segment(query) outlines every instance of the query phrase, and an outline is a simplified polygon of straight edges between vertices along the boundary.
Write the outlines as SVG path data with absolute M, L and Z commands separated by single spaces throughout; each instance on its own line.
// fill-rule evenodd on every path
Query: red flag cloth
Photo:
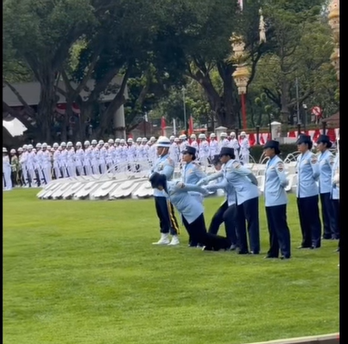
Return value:
M 320 130 L 318 129 L 317 128 L 314 132 L 312 140 L 314 142 L 316 142 L 320 135 Z
M 331 129 L 328 129 L 326 135 L 329 136 L 331 142 L 335 142 L 336 140 L 336 134 L 334 129 L 333 128 L 329 128 Z
M 190 116 L 189 121 L 189 135 L 190 135 L 194 133 L 193 126 L 193 120 L 192 116 Z
M 254 133 L 250 133 L 249 136 L 248 141 L 249 139 L 249 144 L 250 146 L 254 146 L 256 142 Z
M 260 143 L 260 145 L 264 145 L 265 144 L 264 135 L 263 133 L 260 133 L 259 139 Z
M 289 133 L 289 137 L 292 138 L 296 138 L 296 134 L 295 131 L 290 131 Z
M 165 119 L 162 115 L 161 122 L 161 127 L 162 135 L 163 137 L 165 133 L 166 123 Z

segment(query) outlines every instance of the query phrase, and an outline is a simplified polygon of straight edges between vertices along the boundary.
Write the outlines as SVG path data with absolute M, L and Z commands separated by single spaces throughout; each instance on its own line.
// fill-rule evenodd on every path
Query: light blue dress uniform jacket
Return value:
M 210 184 L 206 187 L 208 191 L 214 191 L 220 189 L 224 191 L 228 205 L 229 206 L 236 204 L 236 191 L 232 184 L 228 182 L 228 181 L 225 177 L 226 172 L 225 169 L 225 164 L 223 164 L 221 170 L 222 174 L 223 175 L 214 180 L 217 182 L 213 184 Z M 222 204 L 226 202 L 224 200 L 224 202 Z M 221 172 L 216 172 L 219 173 Z
M 319 169 L 318 158 L 315 154 L 308 150 L 307 152 L 298 156 L 297 161 L 296 169 L 297 173 L 297 187 L 296 196 L 299 198 L 304 198 L 313 196 L 318 195 L 318 186 L 316 182 L 319 178 Z
M 196 185 L 199 181 L 207 176 L 201 169 L 199 165 L 198 165 L 194 162 L 190 162 L 192 163 L 187 163 L 183 166 L 181 176 L 182 174 L 182 181 L 186 184 L 191 184 Z M 190 191 L 189 193 L 193 196 L 197 198 L 198 201 L 203 202 L 204 197 L 201 193 L 197 192 Z
M 228 183 L 232 185 L 236 191 L 236 195 L 237 205 L 240 205 L 249 200 L 259 196 L 259 191 L 257 185 L 256 177 L 252 174 L 251 170 L 245 167 L 238 161 L 230 159 L 225 165 L 223 169 L 219 172 L 209 176 L 202 181 L 204 182 L 208 182 L 217 178 L 224 176 Z M 251 179 L 252 179 L 256 182 L 254 184 Z
M 197 200 L 197 198 L 191 195 L 190 192 L 198 192 L 203 194 L 207 194 L 206 190 L 196 185 L 188 184 L 184 184 L 183 188 L 180 186 L 184 183 L 180 181 L 168 181 L 167 184 L 167 194 L 164 190 L 163 194 L 170 200 L 170 202 L 174 205 L 178 211 L 186 220 L 190 224 L 196 220 L 204 212 L 204 208 L 201 202 Z
M 318 159 L 320 175 L 319 176 L 319 193 L 321 194 L 326 193 L 330 193 L 332 188 L 332 165 L 333 167 L 335 157 L 334 156 L 329 150 L 327 150 L 322 153 L 319 154 Z
M 286 192 L 284 188 L 288 185 L 289 181 L 287 179 L 285 172 L 284 164 L 282 160 L 278 156 L 274 156 L 273 158 L 268 161 L 266 165 L 265 176 L 265 183 L 264 190 L 265 206 L 267 207 L 283 205 L 288 203 L 288 198 Z
M 169 154 L 166 155 L 158 158 L 155 162 L 151 170 L 150 176 L 155 172 L 166 175 L 167 181 L 169 181 L 172 179 L 174 172 L 174 162 L 171 158 L 170 160 Z M 155 188 L 153 193 L 154 197 L 165 197 L 165 196 L 164 192 L 157 189 L 156 190 Z
M 334 183 L 333 182 L 334 177 L 339 170 L 340 166 L 339 161 L 339 154 L 337 151 L 332 169 L 332 181 L 331 186 L 332 184 L 331 194 L 331 198 L 335 200 L 339 200 L 340 198 L 340 190 L 338 185 Z

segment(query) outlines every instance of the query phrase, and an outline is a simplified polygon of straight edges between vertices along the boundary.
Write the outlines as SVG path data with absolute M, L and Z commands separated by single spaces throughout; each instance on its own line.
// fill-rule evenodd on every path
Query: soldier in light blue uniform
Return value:
M 339 138 L 337 141 L 337 150 L 334 162 L 332 169 L 332 180 L 331 199 L 333 206 L 337 233 L 338 237 L 340 237 L 340 190 L 339 184 L 340 180 L 340 161 L 339 142 Z M 339 238 L 337 251 L 338 253 L 340 250 L 340 240 Z
M 174 212 L 173 206 L 167 199 L 163 191 L 154 188 L 154 198 L 157 215 L 159 219 L 161 236 L 159 240 L 152 244 L 163 245 L 179 245 L 179 240 L 178 236 L 179 232 L 179 227 Z M 155 172 L 165 175 L 168 180 L 172 179 L 174 172 L 174 161 L 169 157 L 170 140 L 166 137 L 160 136 L 156 143 L 158 159 L 155 161 L 151 170 L 150 177 Z M 172 235 L 171 241 L 168 235 Z
M 234 188 L 236 192 L 237 209 L 236 218 L 236 225 L 239 251 L 237 252 L 240 254 L 249 254 L 247 237 L 246 220 L 248 224 L 248 230 L 251 252 L 253 254 L 260 254 L 260 241 L 259 218 L 259 191 L 257 185 L 257 179 L 248 168 L 244 167 L 240 162 L 230 157 L 234 155 L 234 150 L 228 147 L 223 147 L 220 152 L 220 159 L 223 164 L 226 164 L 223 171 L 213 174 L 203 179 L 198 183 L 201 185 L 206 184 L 210 181 L 223 176 Z M 206 187 L 209 191 L 210 184 Z
M 182 153 L 182 161 L 186 164 L 183 164 L 181 175 L 182 175 L 182 181 L 186 184 L 191 184 L 195 185 L 201 179 L 206 177 L 206 174 L 202 170 L 199 164 L 195 163 L 196 155 L 196 148 L 187 145 L 185 149 Z M 201 193 L 193 191 L 188 191 L 193 197 L 197 198 L 198 201 L 202 203 L 203 201 L 203 196 Z M 189 247 L 196 247 L 200 244 L 192 240 L 192 238 L 189 238 Z
M 301 134 L 297 142 L 298 151 L 301 153 L 297 158 L 296 172 L 297 174 L 297 189 L 296 193 L 298 210 L 302 235 L 302 242 L 300 248 L 319 248 L 321 245 L 321 223 L 319 213 L 318 201 L 319 199 L 317 182 L 319 178 L 319 169 L 318 158 L 311 150 L 313 144 L 309 135 Z
M 291 245 L 290 232 L 287 221 L 287 208 L 288 198 L 284 188 L 288 185 L 288 181 L 285 172 L 283 161 L 279 158 L 280 150 L 278 141 L 271 140 L 266 142 L 265 146 L 263 148 L 264 153 L 269 159 L 266 165 L 265 176 L 264 194 L 266 214 L 268 226 L 270 242 L 270 247 L 265 258 L 279 258 L 279 250 L 281 254 L 281 259 L 289 259 L 291 256 Z
M 203 250 L 216 251 L 223 249 L 227 250 L 230 246 L 230 241 L 226 238 L 211 234 L 206 231 L 204 216 L 204 209 L 202 203 L 189 193 L 192 191 L 207 194 L 206 190 L 196 185 L 186 184 L 180 181 L 167 181 L 165 174 L 153 173 L 150 179 L 151 184 L 153 188 L 162 191 L 165 196 L 173 203 L 181 215 L 183 220 L 184 225 L 192 240 L 200 243 L 204 245 Z
M 331 201 L 332 177 L 332 167 L 334 163 L 334 156 L 329 150 L 332 145 L 329 136 L 325 135 L 320 135 L 317 141 L 317 147 L 320 152 L 318 156 L 319 169 L 320 173 L 319 178 L 319 192 L 320 196 L 321 208 L 323 227 L 323 239 L 338 239 L 338 235 L 336 227 L 333 205 Z
M 236 202 L 236 192 L 233 186 L 225 177 L 226 172 L 225 169 L 226 165 L 224 163 L 221 168 L 223 175 L 220 180 L 216 183 L 212 185 L 206 187 L 210 191 L 214 191 L 219 189 L 223 189 L 226 196 L 226 198 L 212 217 L 208 232 L 213 234 L 217 234 L 220 226 L 224 221 L 225 226 L 226 236 L 230 241 L 231 245 L 230 250 L 235 250 L 237 247 L 236 220 L 237 205 Z M 221 149 L 221 155 L 229 155 L 233 159 L 235 150 L 232 148 L 226 147 Z M 218 155 L 219 163 L 220 161 L 220 155 Z

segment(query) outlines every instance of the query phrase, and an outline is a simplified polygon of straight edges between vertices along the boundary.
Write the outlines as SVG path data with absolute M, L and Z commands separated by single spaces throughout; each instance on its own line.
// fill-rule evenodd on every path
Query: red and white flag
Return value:
M 322 117 L 323 111 L 319 106 L 314 106 L 311 110 L 311 114 L 315 115 L 317 117 Z
M 166 124 L 165 118 L 163 115 L 161 119 L 161 124 L 162 136 L 165 136 L 165 132 Z

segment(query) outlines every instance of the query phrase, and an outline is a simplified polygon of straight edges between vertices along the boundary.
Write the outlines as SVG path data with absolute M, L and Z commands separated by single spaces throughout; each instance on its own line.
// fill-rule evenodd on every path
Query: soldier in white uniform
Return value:
M 208 165 L 209 161 L 210 149 L 209 144 L 204 133 L 200 133 L 202 134 L 199 134 L 199 140 L 200 140 L 198 152 L 198 158 L 200 163 L 205 169 Z
M 227 139 L 227 135 L 228 136 L 226 132 L 221 132 L 220 135 L 220 141 L 218 142 L 219 148 L 219 152 L 220 152 L 222 148 L 230 146 L 229 145 L 229 140 Z
M 67 170 L 69 177 L 75 177 L 76 175 L 76 166 L 75 157 L 75 153 L 74 149 L 73 144 L 70 140 L 67 144 L 67 156 L 66 154 L 67 160 L 66 164 L 67 166 Z
M 127 153 L 127 157 L 128 167 L 129 171 L 134 172 L 136 172 L 137 168 L 136 159 L 136 147 L 132 138 L 128 138 L 127 141 L 128 146 Z
M 99 148 L 97 147 L 98 143 L 97 140 L 93 139 L 91 143 L 92 147 L 91 156 L 91 160 L 92 174 L 100 174 L 99 165 Z
M 42 168 L 42 172 L 45 182 L 45 184 L 48 184 L 52 179 L 52 173 L 51 154 L 49 150 L 48 151 L 48 147 L 47 143 L 43 143 L 42 145 L 41 158 L 42 163 L 41 168 Z
M 215 133 L 211 133 L 209 137 L 210 140 L 209 141 L 210 154 L 209 155 L 210 162 L 212 162 L 214 160 L 214 156 L 218 155 L 219 153 L 219 146 L 218 142 L 216 138 L 216 134 Z
M 106 149 L 104 146 L 104 142 L 103 140 L 99 140 L 98 144 L 99 154 L 99 167 L 101 175 L 106 173 Z
M 23 145 L 22 150 L 23 150 L 21 155 L 20 158 L 20 163 L 22 167 L 22 175 L 23 179 L 24 187 L 29 187 L 30 179 L 30 177 L 28 173 L 27 161 L 28 157 L 27 145 Z
M 198 145 L 196 134 L 191 134 L 190 136 L 191 142 L 190 146 L 195 148 L 198 155 L 199 151 L 199 143 Z
M 76 170 L 78 175 L 81 176 L 85 175 L 83 168 L 83 162 L 85 153 L 84 152 L 82 148 L 82 143 L 80 142 L 76 142 L 75 147 L 76 147 L 75 156 L 75 164 Z
M 10 158 L 9 157 L 8 152 L 6 147 L 3 147 L 3 191 L 8 191 L 12 190 L 11 170 Z
M 88 176 L 92 174 L 92 148 L 89 141 L 87 139 L 84 143 L 84 149 L 83 164 L 85 175 Z
M 240 157 L 243 164 L 249 164 L 249 156 L 250 152 L 249 150 L 250 146 L 249 141 L 245 132 L 243 130 L 240 134 L 240 143 L 239 141 L 240 147 Z
M 231 132 L 230 135 L 229 147 L 233 149 L 234 149 L 235 159 L 235 160 L 239 160 L 239 155 L 240 147 L 237 137 L 236 139 L 236 134 L 235 132 Z
M 65 142 L 61 142 L 60 147 L 61 148 L 59 157 L 60 159 L 60 167 L 62 171 L 63 177 L 63 178 L 67 178 L 69 176 L 67 167 L 68 161 L 68 152 L 66 148 L 67 144 Z
M 30 180 L 30 184 L 28 185 L 32 186 L 37 187 L 37 183 L 35 171 L 35 153 L 33 150 L 33 145 L 29 143 L 28 148 L 27 167 Z
M 181 163 L 182 159 L 182 152 L 186 150 L 186 148 L 189 144 L 189 142 L 187 140 L 187 136 L 184 134 L 180 135 L 179 138 L 180 142 L 179 147 L 180 152 L 179 155 L 179 160 Z
M 150 165 L 153 166 L 153 165 L 157 158 L 157 150 L 155 145 L 156 139 L 155 137 L 151 137 L 148 144 L 149 145 L 149 149 L 148 152 Z
M 60 165 L 60 154 L 59 145 L 56 141 L 53 145 L 53 169 L 55 177 L 55 179 L 58 179 L 62 177 L 62 175 Z
M 37 143 L 36 145 L 36 149 L 35 162 L 35 169 L 37 172 L 39 178 L 39 182 L 40 186 L 46 184 L 46 183 L 42 170 L 43 161 L 42 160 L 42 153 L 41 149 L 42 147 L 41 143 Z

